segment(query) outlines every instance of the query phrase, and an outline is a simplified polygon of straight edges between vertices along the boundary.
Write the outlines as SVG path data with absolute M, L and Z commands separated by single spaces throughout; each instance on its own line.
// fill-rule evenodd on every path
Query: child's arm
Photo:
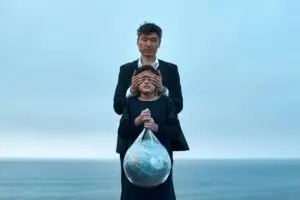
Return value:
M 136 126 L 135 123 L 135 119 L 132 118 L 130 111 L 129 102 L 127 102 L 125 107 L 124 108 L 123 112 L 118 129 L 118 134 L 121 138 L 128 139 L 129 139 L 134 136 L 140 134 L 141 131 L 142 133 L 143 127 L 142 125 Z

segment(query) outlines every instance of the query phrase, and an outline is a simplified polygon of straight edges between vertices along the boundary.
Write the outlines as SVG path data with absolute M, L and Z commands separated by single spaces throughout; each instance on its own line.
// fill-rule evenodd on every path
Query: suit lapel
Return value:
M 160 71 L 163 83 L 164 86 L 167 82 L 167 74 L 168 74 L 167 70 L 166 63 L 160 60 L 159 61 L 159 67 L 156 69 Z
M 159 69 L 161 73 L 165 73 L 166 69 L 167 69 L 166 65 L 168 64 L 164 62 L 165 61 L 159 60 L 159 65 L 157 69 L 158 71 Z
M 132 62 L 132 66 L 130 67 L 132 67 L 132 71 L 139 69 L 138 68 L 138 60 L 136 60 Z

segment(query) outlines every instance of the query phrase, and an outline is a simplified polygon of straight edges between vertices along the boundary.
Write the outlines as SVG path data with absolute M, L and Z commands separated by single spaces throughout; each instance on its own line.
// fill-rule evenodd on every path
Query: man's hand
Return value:
M 152 81 L 152 85 L 153 83 L 155 87 L 157 87 L 159 92 L 163 93 L 163 90 L 164 88 L 162 84 L 162 78 L 160 72 L 161 71 L 157 71 L 159 72 L 159 75 L 152 74 L 150 75 L 151 79 L 150 80 Z
M 131 84 L 130 91 L 132 94 L 136 94 L 138 90 L 138 88 L 142 81 L 141 76 L 140 78 L 139 73 L 137 76 L 135 71 L 134 71 L 132 78 Z
M 144 124 L 144 128 L 146 128 L 154 132 L 157 132 L 158 130 L 158 126 L 152 118 L 150 118 L 150 120 L 145 122 Z

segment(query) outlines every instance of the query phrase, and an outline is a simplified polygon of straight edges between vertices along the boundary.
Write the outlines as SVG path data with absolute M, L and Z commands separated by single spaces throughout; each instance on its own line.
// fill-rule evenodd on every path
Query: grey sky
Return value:
M 31 157 L 116 157 L 115 151 L 116 133 L 119 117 L 113 111 L 112 100 L 120 64 L 137 59 L 139 55 L 136 46 L 136 29 L 144 21 L 152 21 L 157 23 L 163 28 L 163 42 L 158 57 L 178 64 L 181 77 L 184 99 L 184 110 L 180 116 L 181 122 L 187 138 L 191 145 L 191 151 L 179 154 L 185 157 L 300 157 L 300 93 L 298 92 L 300 83 L 300 68 L 299 45 L 300 25 L 299 2 L 282 0 L 241 2 L 242 1 L 204 1 L 184 4 L 167 0 L 162 2 L 153 1 L 152 5 L 158 5 L 156 10 L 141 5 L 139 1 L 124 2 L 118 1 L 31 1 L 15 1 L 0 1 L 0 12 L 0 156 Z

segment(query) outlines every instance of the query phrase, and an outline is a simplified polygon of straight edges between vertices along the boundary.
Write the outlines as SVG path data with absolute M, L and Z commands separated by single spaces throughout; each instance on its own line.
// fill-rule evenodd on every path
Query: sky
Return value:
M 0 6 L 0 158 L 59 158 L 114 159 L 119 157 L 115 152 L 119 116 L 113 112 L 113 97 L 120 65 L 137 59 L 139 55 L 136 44 L 136 31 L 139 25 L 146 21 L 157 23 L 163 30 L 162 44 L 158 52 L 158 58 L 178 64 L 184 99 L 184 108 L 179 117 L 187 140 L 192 150 L 185 152 L 176 152 L 175 157 L 180 158 L 300 158 L 300 48 L 300 24 L 299 1 L 286 0 L 218 1 L 214 0 L 188 1 L 154 0 L 143 5 L 141 1 L 93 0 L 88 1 L 70 0 L 61 1 L 57 0 L 2 0 Z

